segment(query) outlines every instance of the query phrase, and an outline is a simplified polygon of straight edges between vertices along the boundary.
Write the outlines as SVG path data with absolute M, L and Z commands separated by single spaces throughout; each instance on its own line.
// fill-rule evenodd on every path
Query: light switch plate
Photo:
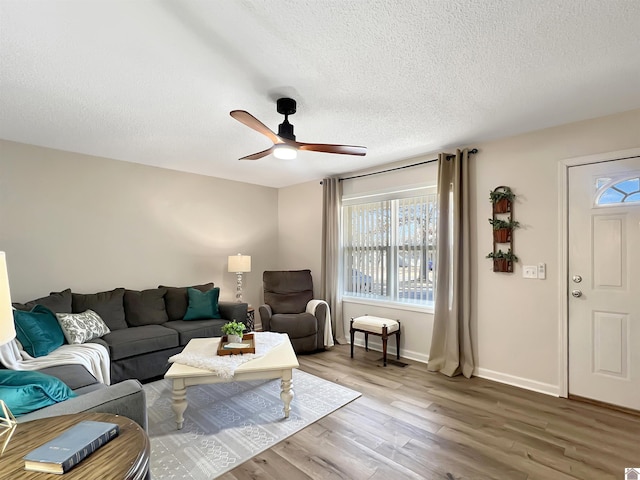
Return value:
M 524 265 L 523 268 L 523 278 L 535 279 L 538 278 L 538 267 L 535 265 Z
M 546 279 L 546 264 L 544 263 L 539 263 L 537 269 L 537 277 L 540 279 Z

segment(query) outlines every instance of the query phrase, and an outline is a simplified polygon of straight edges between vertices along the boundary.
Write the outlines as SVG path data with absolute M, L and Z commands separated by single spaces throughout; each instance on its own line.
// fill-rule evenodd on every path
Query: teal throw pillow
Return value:
M 55 314 L 47 308 L 41 305 L 37 305 L 30 311 L 13 310 L 16 332 L 16 336 L 26 352 L 33 357 L 45 356 L 65 343 L 65 339 L 64 334 L 58 322 Z
M 219 311 L 218 304 L 220 289 L 216 287 L 206 292 L 202 292 L 194 288 L 188 288 L 188 307 L 183 320 L 210 319 L 220 319 L 221 317 Z
M 37 371 L 19 371 L 0 369 L 0 397 L 7 405 L 15 417 L 19 416 L 77 396 L 67 385 L 57 378 Z

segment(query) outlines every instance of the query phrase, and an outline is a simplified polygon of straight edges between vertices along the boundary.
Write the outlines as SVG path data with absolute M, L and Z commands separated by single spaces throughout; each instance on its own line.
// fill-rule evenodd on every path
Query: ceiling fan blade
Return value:
M 342 154 L 363 156 L 366 155 L 367 148 L 362 146 L 342 145 L 324 144 L 314 144 L 295 142 L 298 149 L 301 150 L 321 152 L 327 153 Z
M 270 154 L 274 150 L 274 146 L 272 146 L 272 147 L 266 150 L 250 155 L 241 158 L 238 160 L 257 160 L 266 156 Z
M 276 143 L 280 142 L 279 137 L 271 130 L 261 122 L 249 113 L 245 111 L 241 110 L 234 110 L 229 113 L 233 118 L 258 132 L 268 137 L 272 142 Z

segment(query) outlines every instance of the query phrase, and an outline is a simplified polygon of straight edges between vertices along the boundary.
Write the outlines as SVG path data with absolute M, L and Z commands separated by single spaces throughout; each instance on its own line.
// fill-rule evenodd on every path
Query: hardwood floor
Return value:
M 418 479 L 472 479 L 539 480 L 568 479 L 620 480 L 624 478 L 624 467 L 640 467 L 640 416 L 576 401 L 556 398 L 478 378 L 448 377 L 428 372 L 425 364 L 402 359 L 410 365 L 403 368 L 392 365 L 382 368 L 381 353 L 357 347 L 354 360 L 349 357 L 349 346 L 340 345 L 327 352 L 299 357 L 300 369 L 361 392 L 360 398 L 304 429 L 221 477 L 226 480 L 367 479 L 375 480 Z

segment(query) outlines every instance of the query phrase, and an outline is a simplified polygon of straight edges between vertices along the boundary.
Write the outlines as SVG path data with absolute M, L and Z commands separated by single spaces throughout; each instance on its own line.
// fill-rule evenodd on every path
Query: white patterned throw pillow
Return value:
M 81 313 L 56 313 L 57 319 L 69 344 L 81 344 L 95 338 L 100 337 L 110 332 L 110 330 L 98 314 L 94 311 L 89 309 Z

